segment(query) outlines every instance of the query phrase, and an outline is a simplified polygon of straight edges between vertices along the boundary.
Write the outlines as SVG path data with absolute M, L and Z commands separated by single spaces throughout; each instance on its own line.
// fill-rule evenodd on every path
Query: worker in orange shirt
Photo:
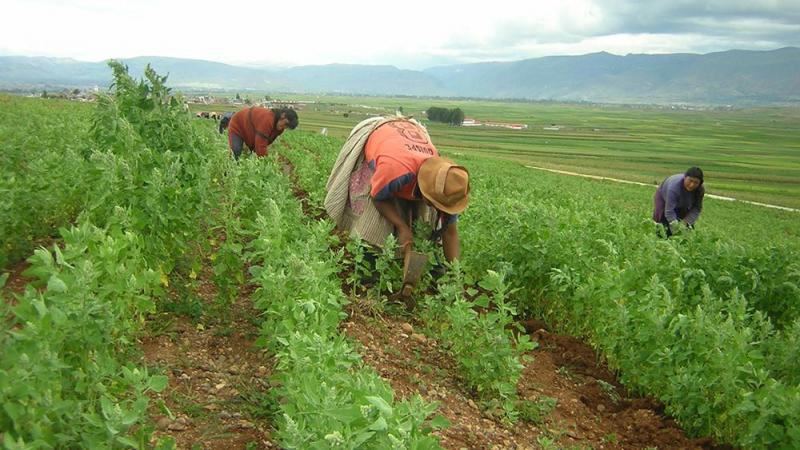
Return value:
M 228 140 L 234 159 L 238 160 L 242 153 L 244 144 L 259 157 L 267 156 L 268 146 L 287 129 L 295 129 L 298 124 L 297 112 L 289 108 L 281 108 L 269 109 L 261 107 L 250 107 L 237 112 L 230 118 Z
M 409 251 L 412 244 L 412 222 L 418 218 L 433 226 L 432 241 L 441 241 L 446 260 L 453 261 L 459 257 L 460 247 L 457 225 L 458 215 L 467 207 L 469 190 L 469 175 L 466 169 L 439 155 L 425 128 L 413 119 L 388 117 L 367 119 L 354 128 L 342 149 L 328 181 L 325 208 L 339 228 L 353 232 L 371 244 L 380 246 L 388 233 L 394 232 L 399 245 Z

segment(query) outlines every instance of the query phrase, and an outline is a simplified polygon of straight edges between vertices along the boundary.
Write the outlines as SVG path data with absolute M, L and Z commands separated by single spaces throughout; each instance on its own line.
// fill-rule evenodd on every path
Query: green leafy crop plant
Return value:
M 432 313 L 424 315 L 427 324 L 458 363 L 464 378 L 487 409 L 497 416 L 513 422 L 519 418 L 517 383 L 524 367 L 524 362 L 531 359 L 524 354 L 536 347 L 525 334 L 514 335 L 511 330 L 515 325 L 516 310 L 506 299 L 509 292 L 502 273 L 489 271 L 479 285 L 492 295 L 482 294 L 469 301 L 462 293 L 465 288 L 456 263 L 447 279 L 440 280 L 440 295 L 426 299 L 426 305 Z
M 44 101 L 0 95 L 0 140 L 4 145 L 4 150 L 0 156 L 0 169 L 5 174 L 0 181 L 0 257 L 0 269 L 24 259 L 38 245 L 58 236 L 58 229 L 73 220 L 86 204 L 90 181 L 88 175 L 90 164 L 87 157 L 94 147 L 88 137 L 88 121 L 91 111 L 87 105 L 55 100 Z
M 126 443 L 126 431 L 143 417 L 147 401 L 144 391 L 164 389 L 164 377 L 151 377 L 143 370 L 122 362 L 130 355 L 133 339 L 139 328 L 144 315 L 155 310 L 151 298 L 158 285 L 158 275 L 147 268 L 141 256 L 142 241 L 134 235 L 117 229 L 105 230 L 84 224 L 62 232 L 65 248 L 54 247 L 53 252 L 40 249 L 31 257 L 28 272 L 47 288 L 41 293 L 30 286 L 12 308 L 5 306 L 4 316 L 12 317 L 2 341 L 3 356 L 0 360 L 0 394 L 4 407 L 0 414 L 0 422 L 9 442 L 26 443 L 34 447 L 106 446 L 109 442 Z

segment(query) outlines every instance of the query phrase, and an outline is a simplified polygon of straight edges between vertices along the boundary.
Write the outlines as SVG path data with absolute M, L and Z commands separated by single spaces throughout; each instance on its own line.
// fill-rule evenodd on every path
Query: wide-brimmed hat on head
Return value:
M 418 173 L 418 184 L 423 197 L 429 201 L 439 210 L 448 214 L 458 214 L 466 208 L 468 202 L 469 186 L 469 175 L 467 169 L 441 157 L 431 157 L 423 162 Z

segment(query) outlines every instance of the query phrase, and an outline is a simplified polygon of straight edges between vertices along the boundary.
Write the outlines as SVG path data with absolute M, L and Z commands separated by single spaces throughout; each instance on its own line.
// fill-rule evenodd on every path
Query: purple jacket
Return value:
M 687 191 L 684 186 L 684 179 L 685 175 L 681 173 L 669 177 L 664 180 L 656 191 L 654 198 L 654 203 L 653 220 L 660 223 L 665 217 L 667 222 L 679 219 L 685 220 L 687 224 L 693 225 L 699 216 L 702 210 L 702 203 L 705 191 L 702 184 L 695 190 L 691 192 Z

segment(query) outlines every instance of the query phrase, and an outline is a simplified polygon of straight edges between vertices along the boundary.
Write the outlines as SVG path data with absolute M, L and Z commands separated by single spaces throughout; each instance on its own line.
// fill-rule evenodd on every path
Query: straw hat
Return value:
M 418 173 L 418 184 L 423 197 L 428 200 L 439 210 L 448 214 L 458 214 L 466 208 L 468 202 L 469 184 L 469 175 L 467 169 L 441 157 L 431 157 L 423 162 Z

